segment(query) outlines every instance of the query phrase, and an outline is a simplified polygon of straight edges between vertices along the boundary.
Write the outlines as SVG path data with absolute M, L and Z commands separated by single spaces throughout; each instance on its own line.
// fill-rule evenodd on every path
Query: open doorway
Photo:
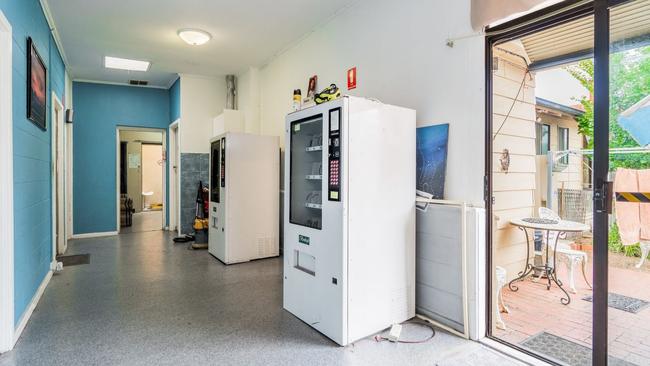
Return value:
M 169 230 L 177 232 L 179 236 L 180 233 L 178 221 L 180 216 L 179 191 L 180 179 L 178 174 L 180 162 L 179 143 L 179 119 L 170 125 L 170 131 L 169 142 L 170 146 L 169 161 L 170 159 L 169 169 L 170 185 L 169 194 L 170 196 L 168 213 L 169 211 Z
M 65 129 L 64 122 L 64 108 L 62 103 L 56 94 L 52 91 L 52 170 L 52 191 L 53 203 L 52 207 L 53 226 L 53 256 L 52 260 L 58 255 L 64 254 L 67 248 L 66 222 L 65 199 L 65 183 L 64 160 L 65 153 L 64 138 L 64 133 Z
M 165 172 L 166 162 L 165 134 L 164 130 L 149 129 L 119 128 L 117 145 L 118 181 L 119 233 L 128 233 L 162 230 L 165 226 L 166 176 Z

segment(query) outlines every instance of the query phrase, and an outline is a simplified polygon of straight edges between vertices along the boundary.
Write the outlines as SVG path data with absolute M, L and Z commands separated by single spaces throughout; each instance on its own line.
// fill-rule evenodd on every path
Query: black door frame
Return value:
M 583 17 L 594 16 L 594 160 L 593 175 L 595 200 L 607 191 L 607 184 L 609 165 L 609 60 L 610 50 L 609 27 L 609 8 L 634 0 L 596 0 L 585 3 L 579 0 L 567 0 L 492 28 L 487 29 L 485 48 L 485 80 L 486 84 L 485 115 L 485 170 L 484 187 L 486 212 L 487 264 L 486 268 L 487 304 L 486 309 L 487 337 L 545 362 L 555 363 L 516 345 L 492 336 L 493 309 L 492 304 L 493 233 L 492 164 L 493 157 L 492 140 L 493 128 L 492 113 L 493 91 L 492 74 L 493 46 Z M 593 268 L 594 276 L 592 324 L 593 324 L 592 363 L 599 366 L 607 364 L 608 310 L 607 298 L 608 294 L 608 248 L 607 244 L 608 230 L 607 194 L 601 202 L 594 202 L 594 230 L 594 261 Z

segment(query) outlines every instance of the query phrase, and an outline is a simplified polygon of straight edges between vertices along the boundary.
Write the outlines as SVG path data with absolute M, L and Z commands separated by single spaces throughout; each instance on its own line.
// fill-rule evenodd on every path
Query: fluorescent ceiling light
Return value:
M 206 43 L 211 39 L 211 35 L 207 32 L 197 29 L 182 29 L 178 31 L 178 36 L 184 41 L 190 45 L 202 45 Z
M 124 70 L 133 71 L 140 71 L 144 72 L 148 71 L 150 66 L 150 62 L 146 61 L 134 60 L 114 57 L 106 56 L 105 59 L 104 66 L 107 68 Z

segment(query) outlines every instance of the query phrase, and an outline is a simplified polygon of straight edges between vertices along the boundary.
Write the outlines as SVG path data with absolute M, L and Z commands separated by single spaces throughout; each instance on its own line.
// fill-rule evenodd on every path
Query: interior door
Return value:
M 67 240 L 72 238 L 73 230 L 73 195 L 72 191 L 73 161 L 72 145 L 73 139 L 73 128 L 72 124 L 66 124 L 65 127 L 65 174 L 65 197 L 67 198 L 65 201 L 66 222 L 65 226 L 66 238 L 66 247 L 67 245 Z
M 127 195 L 133 200 L 133 206 L 136 213 L 142 211 L 142 187 L 141 172 L 142 166 L 141 155 L 142 146 L 141 142 L 129 142 L 127 145 Z
M 57 254 L 63 254 L 67 248 L 67 241 L 65 233 L 65 210 L 64 187 L 65 185 L 63 163 L 63 124 L 62 116 L 63 110 L 57 106 L 55 109 L 54 123 L 55 145 L 55 178 L 56 196 L 55 200 L 56 214 L 56 234 Z
M 177 211 L 179 206 L 178 197 L 178 157 L 178 127 L 171 127 L 170 141 L 171 149 L 169 156 L 171 161 L 170 178 L 171 189 L 170 187 L 170 204 L 169 208 L 170 226 L 170 230 L 177 231 L 178 225 L 177 221 L 178 219 Z

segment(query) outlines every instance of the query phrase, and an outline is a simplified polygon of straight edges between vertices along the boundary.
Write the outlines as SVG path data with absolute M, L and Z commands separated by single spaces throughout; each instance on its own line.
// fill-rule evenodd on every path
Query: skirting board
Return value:
M 44 292 L 51 279 L 53 274 L 53 270 L 49 270 L 33 297 L 31 301 L 20 319 L 19 323 L 14 332 L 13 346 L 15 346 L 28 322 L 33 312 Z
M 72 239 L 81 239 L 96 238 L 101 237 L 114 236 L 118 235 L 118 231 L 113 231 L 109 232 L 100 232 L 94 233 L 74 234 L 72 235 Z

